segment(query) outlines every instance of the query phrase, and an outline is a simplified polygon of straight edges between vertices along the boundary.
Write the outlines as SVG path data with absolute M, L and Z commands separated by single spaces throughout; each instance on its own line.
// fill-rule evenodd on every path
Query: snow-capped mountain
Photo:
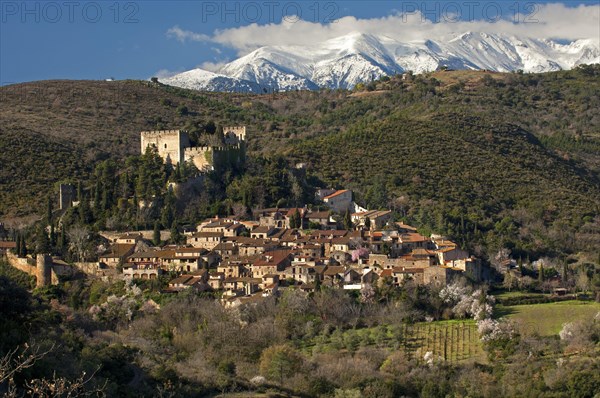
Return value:
M 215 73 L 201 69 L 194 69 L 173 76 L 168 78 L 162 78 L 158 80 L 172 86 L 203 91 L 234 92 L 260 92 L 261 88 L 259 85 L 253 82 Z
M 600 45 L 598 39 L 583 39 L 566 44 L 546 39 L 521 38 L 513 36 L 483 33 L 467 32 L 440 39 L 415 42 L 403 42 L 387 36 L 353 33 L 309 46 L 268 46 L 260 48 L 222 67 L 215 73 L 197 69 L 159 80 L 170 85 L 207 91 L 250 92 L 259 93 L 268 91 L 311 90 L 321 88 L 351 88 L 360 83 L 410 70 L 416 73 L 432 71 L 444 66 L 454 69 L 482 69 L 505 72 L 521 69 L 526 72 L 546 72 L 572 68 L 581 64 L 600 63 Z

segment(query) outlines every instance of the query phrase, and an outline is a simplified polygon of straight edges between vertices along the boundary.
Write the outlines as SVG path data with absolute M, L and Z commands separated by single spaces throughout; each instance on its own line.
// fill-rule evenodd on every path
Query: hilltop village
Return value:
M 419 284 L 434 284 L 442 287 L 458 276 L 464 276 L 477 283 L 489 278 L 489 270 L 482 268 L 481 262 L 443 236 L 423 236 L 412 226 L 392 220 L 392 210 L 367 210 L 354 202 L 352 190 L 317 189 L 315 200 L 320 206 L 310 210 L 307 206 L 253 209 L 251 217 L 215 217 L 204 220 L 193 228 L 183 231 L 185 244 L 156 246 L 152 231 L 118 233 L 106 231 L 100 233 L 106 240 L 97 262 L 75 263 L 78 271 L 106 278 L 120 278 L 136 281 L 171 277 L 163 293 L 175 293 L 188 289 L 204 292 L 216 292 L 225 306 L 234 306 L 280 293 L 286 289 L 299 289 L 308 293 L 322 286 L 342 289 L 364 291 L 369 287 L 387 285 L 398 286 L 410 279 Z M 190 161 L 199 172 L 190 180 L 201 181 L 204 173 L 219 172 L 228 164 L 240 165 L 245 161 L 246 131 L 244 126 L 223 128 L 223 145 L 192 147 L 187 133 L 179 130 L 141 132 L 141 154 L 149 148 L 155 149 L 164 162 L 174 166 Z M 74 272 L 63 260 L 40 254 L 36 261 L 9 254 L 9 260 L 15 266 L 37 276 L 38 286 L 58 282 L 60 276 Z M 61 185 L 60 206 L 64 208 L 79 204 L 73 200 L 74 187 Z M 149 202 L 140 202 L 139 206 L 154 206 Z

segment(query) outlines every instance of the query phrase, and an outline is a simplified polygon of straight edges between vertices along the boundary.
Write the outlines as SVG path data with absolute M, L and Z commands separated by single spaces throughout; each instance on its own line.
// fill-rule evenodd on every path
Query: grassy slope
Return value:
M 544 336 L 557 335 L 561 329 L 564 323 L 570 322 L 587 318 L 588 319 L 593 318 L 600 310 L 600 303 L 576 301 L 566 301 L 562 302 L 527 305 L 503 306 L 498 305 L 498 313 L 511 319 L 522 325 L 528 331 L 537 333 Z

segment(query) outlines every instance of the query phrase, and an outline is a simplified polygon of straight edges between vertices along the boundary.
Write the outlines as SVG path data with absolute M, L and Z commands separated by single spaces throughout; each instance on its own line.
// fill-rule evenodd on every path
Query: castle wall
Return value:
M 6 256 L 8 261 L 11 266 L 30 275 L 35 276 L 37 275 L 37 270 L 36 265 L 31 264 L 28 260 L 28 258 L 22 258 L 18 257 L 14 254 L 7 250 Z
M 157 148 L 159 155 L 163 158 L 165 162 L 169 160 L 174 166 L 183 160 L 184 149 L 190 147 L 189 137 L 186 132 L 178 130 L 165 130 L 163 131 L 151 131 L 141 132 L 141 152 L 145 153 L 147 147 L 153 145 Z
M 178 130 L 150 131 L 141 132 L 141 150 L 144 154 L 147 147 L 152 145 L 156 147 L 160 156 L 166 161 L 170 161 L 174 165 L 184 161 L 191 161 L 202 172 L 214 170 L 218 173 L 230 166 L 238 166 L 245 161 L 245 150 L 246 126 L 230 126 L 223 128 L 224 136 L 224 146 L 220 147 L 215 146 L 209 147 L 190 147 L 189 137 L 186 132 Z
M 201 171 L 206 170 L 212 170 L 214 166 L 213 149 L 212 147 L 197 147 L 193 148 L 186 148 L 184 151 L 184 161 L 192 161 L 196 168 Z

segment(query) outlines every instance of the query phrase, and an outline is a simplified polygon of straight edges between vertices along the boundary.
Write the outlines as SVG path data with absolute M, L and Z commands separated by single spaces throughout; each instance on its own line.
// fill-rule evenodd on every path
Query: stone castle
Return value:
M 191 161 L 201 172 L 214 171 L 218 171 L 228 165 L 240 165 L 245 161 L 246 139 L 246 126 L 228 126 L 223 128 L 223 146 L 208 146 L 192 147 L 190 141 L 187 131 L 176 130 L 145 131 L 141 132 L 141 152 L 144 154 L 149 145 L 157 148 L 158 154 L 162 157 L 164 161 L 176 165 L 182 162 Z

